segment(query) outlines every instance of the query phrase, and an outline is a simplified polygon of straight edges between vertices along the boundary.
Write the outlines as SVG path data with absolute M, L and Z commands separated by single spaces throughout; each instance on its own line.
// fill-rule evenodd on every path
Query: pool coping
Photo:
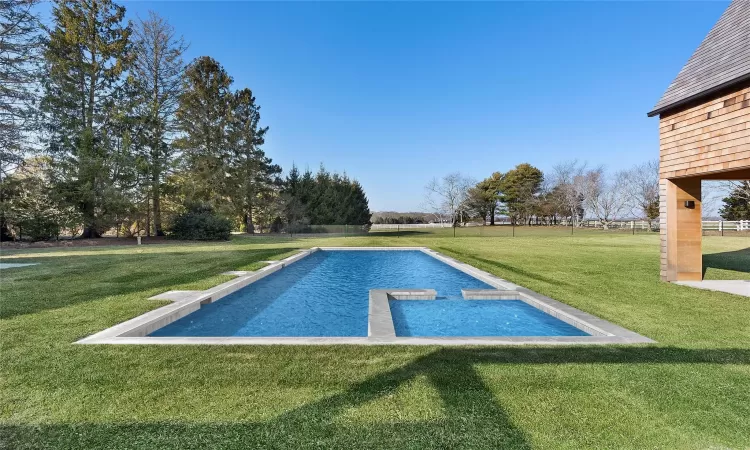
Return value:
M 235 345 L 416 345 L 542 345 L 635 344 L 654 343 L 655 341 L 607 321 L 525 288 L 425 247 L 314 247 L 278 261 L 267 261 L 267 266 L 253 272 L 239 271 L 225 272 L 237 278 L 203 291 L 169 291 L 150 298 L 173 302 L 79 340 L 76 344 Z M 488 300 L 509 299 L 520 300 L 590 334 L 590 336 L 470 337 L 400 337 L 395 335 L 388 299 L 423 300 L 435 299 L 434 289 L 370 289 L 368 312 L 368 337 L 152 337 L 148 334 L 197 310 L 203 305 L 214 302 L 291 264 L 317 251 L 376 250 L 401 251 L 420 251 L 495 288 L 491 289 L 463 289 L 463 296 L 468 300 Z

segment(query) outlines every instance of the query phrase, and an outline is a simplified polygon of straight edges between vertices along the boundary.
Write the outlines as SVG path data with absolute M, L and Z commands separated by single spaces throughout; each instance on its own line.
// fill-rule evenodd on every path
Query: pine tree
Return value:
M 305 206 L 302 202 L 301 197 L 301 180 L 298 168 L 293 164 L 283 184 L 281 195 L 283 206 L 283 212 L 292 233 L 299 228 L 304 219 L 305 213 Z
M 504 175 L 500 183 L 501 201 L 505 203 L 514 221 L 521 217 L 525 217 L 530 219 L 536 200 L 536 196 L 539 192 L 544 178 L 543 173 L 538 168 L 526 163 L 518 165 Z
M 284 210 L 288 222 L 292 225 L 303 223 L 314 225 L 366 225 L 370 224 L 371 213 L 369 209 L 368 200 L 361 185 L 355 180 L 351 180 L 346 176 L 328 172 L 322 164 L 318 172 L 315 176 L 307 169 L 300 178 L 297 168 L 293 166 L 285 181 L 282 197 L 284 201 Z
M 135 107 L 142 126 L 143 146 L 138 149 L 153 209 L 153 217 L 154 231 L 157 236 L 163 235 L 161 212 L 161 204 L 164 179 L 173 162 L 174 153 L 170 140 L 175 131 L 175 114 L 182 86 L 184 66 L 182 57 L 187 48 L 183 38 L 177 36 L 173 27 L 164 19 L 154 12 L 149 12 L 149 18 L 139 21 L 134 33 L 132 83 L 137 101 Z
M 209 202 L 220 211 L 225 202 L 227 163 L 230 156 L 230 148 L 228 128 L 231 115 L 231 102 L 232 94 L 230 90 L 232 79 L 217 61 L 207 56 L 202 56 L 193 61 L 186 69 L 183 81 L 183 91 L 180 96 L 177 114 L 178 127 L 183 135 L 175 141 L 175 146 L 182 151 L 183 169 L 187 172 L 184 185 L 186 199 L 191 202 Z
M 741 220 L 750 220 L 750 181 L 740 181 L 733 189 L 729 196 L 723 199 L 724 204 L 719 213 L 723 219 L 732 221 Z
M 46 63 L 45 94 L 42 104 L 49 136 L 49 150 L 62 171 L 63 177 L 58 186 L 70 203 L 78 207 L 84 222 L 83 237 L 99 237 L 104 229 L 112 225 L 111 218 L 126 201 L 124 187 L 119 184 L 130 180 L 132 163 L 129 157 L 130 147 L 125 114 L 122 109 L 124 101 L 123 76 L 130 64 L 129 49 L 130 24 L 124 24 L 125 9 L 109 0 L 92 0 L 83 2 L 72 0 L 56 0 L 53 8 L 54 28 L 49 31 L 49 38 L 44 53 Z
M 369 209 L 369 203 L 366 195 L 360 183 L 355 180 L 349 183 L 351 194 L 349 197 L 347 215 L 345 223 L 353 225 L 369 225 L 372 214 Z
M 40 48 L 42 43 L 39 22 L 33 10 L 38 0 L 2 0 L 0 4 L 0 240 L 10 239 L 5 213 L 7 207 L 5 203 L 9 195 L 5 181 L 8 176 L 19 167 L 24 155 L 30 151 L 29 136 L 37 94 L 36 89 L 39 78 Z
M 234 94 L 232 105 L 232 111 L 229 129 L 230 144 L 229 175 L 227 194 L 231 200 L 236 212 L 242 218 L 247 233 L 254 233 L 253 216 L 253 208 L 266 208 L 272 204 L 270 197 L 277 196 L 280 185 L 279 175 L 282 169 L 277 165 L 273 164 L 271 159 L 267 157 L 261 147 L 264 143 L 268 127 L 260 127 L 260 110 L 250 89 L 242 89 Z M 273 215 L 264 210 L 264 216 Z

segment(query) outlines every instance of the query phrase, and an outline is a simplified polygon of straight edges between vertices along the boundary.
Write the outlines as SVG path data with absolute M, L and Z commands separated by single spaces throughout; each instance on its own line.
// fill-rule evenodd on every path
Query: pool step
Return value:
M 479 289 L 462 289 L 462 295 L 465 300 L 521 300 L 520 292 L 513 290 Z
M 388 297 L 394 300 L 435 300 L 437 295 L 436 290 L 432 289 L 405 289 L 391 290 L 387 290 Z

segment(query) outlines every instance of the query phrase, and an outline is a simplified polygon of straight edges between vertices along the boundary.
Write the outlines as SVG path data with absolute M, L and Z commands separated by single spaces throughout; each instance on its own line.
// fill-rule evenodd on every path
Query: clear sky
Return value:
M 187 59 L 206 54 L 216 58 L 235 79 L 235 88 L 251 87 L 260 103 L 263 123 L 270 126 L 265 152 L 287 171 L 292 163 L 315 170 L 321 162 L 330 170 L 343 171 L 362 182 L 373 210 L 419 211 L 428 179 L 454 171 L 479 179 L 526 161 L 546 171 L 559 161 L 577 158 L 615 171 L 658 156 L 657 119 L 645 116 L 725 9 L 729 2 L 634 2 L 367 3 L 127 2 L 128 16 L 145 16 L 150 8 L 166 18 L 191 44 Z

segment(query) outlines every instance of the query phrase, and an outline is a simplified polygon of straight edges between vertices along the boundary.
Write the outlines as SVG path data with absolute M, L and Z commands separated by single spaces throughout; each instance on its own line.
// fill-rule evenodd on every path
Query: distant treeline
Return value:
M 400 212 L 385 211 L 381 212 L 376 212 L 372 214 L 372 224 L 417 224 L 428 223 L 437 221 L 438 218 L 433 214 L 418 212 Z

